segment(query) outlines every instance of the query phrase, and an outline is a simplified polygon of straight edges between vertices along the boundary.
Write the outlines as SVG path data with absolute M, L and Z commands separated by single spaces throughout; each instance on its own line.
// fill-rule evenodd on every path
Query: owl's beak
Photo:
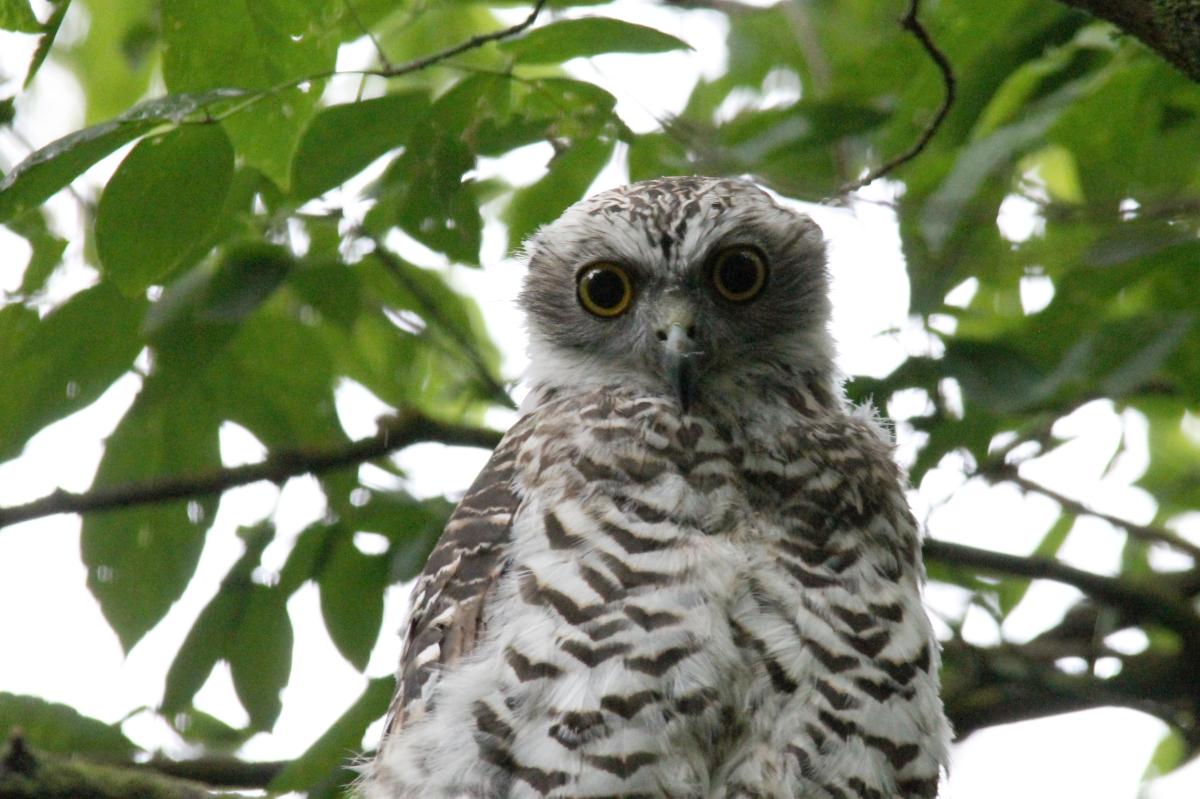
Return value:
M 690 325 L 682 321 L 672 320 L 664 329 L 660 329 L 659 336 L 662 343 L 665 374 L 669 383 L 674 390 L 682 410 L 686 413 L 692 405 L 695 396 L 697 360 L 703 353 L 696 345 L 689 331 Z

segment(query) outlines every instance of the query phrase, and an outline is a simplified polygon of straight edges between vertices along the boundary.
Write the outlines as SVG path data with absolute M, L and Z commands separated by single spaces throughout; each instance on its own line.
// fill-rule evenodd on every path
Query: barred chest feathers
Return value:
M 495 584 L 474 651 L 453 670 L 431 681 L 400 736 L 389 739 L 381 756 L 389 771 L 413 778 L 419 790 L 377 796 L 582 797 L 930 797 L 935 795 L 946 743 L 936 685 L 938 655 L 919 598 L 918 540 L 888 448 L 874 422 L 833 409 L 810 416 L 747 409 L 750 419 L 790 419 L 787 427 L 753 428 L 748 420 L 683 417 L 665 401 L 637 397 L 612 388 L 549 400 L 515 429 L 514 488 L 523 501 L 514 517 L 507 565 Z

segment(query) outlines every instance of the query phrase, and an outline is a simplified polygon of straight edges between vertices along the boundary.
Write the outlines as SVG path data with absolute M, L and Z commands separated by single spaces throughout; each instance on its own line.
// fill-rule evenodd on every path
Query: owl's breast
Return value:
M 748 441 L 730 426 L 679 414 L 667 399 L 618 399 L 599 393 L 544 415 L 518 453 L 515 489 L 521 498 L 506 550 L 507 566 L 487 598 L 482 633 L 474 654 L 438 683 L 437 718 L 410 736 L 439 754 L 427 758 L 430 770 L 451 770 L 461 744 L 454 732 L 467 727 L 483 761 L 472 761 L 480 780 L 510 780 L 487 785 L 492 795 L 524 796 L 521 780 L 548 796 L 713 796 L 755 751 L 773 752 L 772 774 L 809 779 L 779 760 L 800 725 L 821 725 L 822 702 L 848 703 L 856 681 L 879 679 L 865 670 L 863 651 L 887 651 L 888 638 L 871 629 L 861 636 L 853 629 L 868 606 L 859 589 L 872 589 L 871 600 L 890 604 L 888 594 L 864 583 L 877 555 L 843 530 L 850 505 L 828 505 L 834 479 L 819 459 L 788 452 L 768 440 Z M 810 770 L 845 757 L 834 751 L 805 754 Z M 764 795 L 794 795 L 783 788 Z

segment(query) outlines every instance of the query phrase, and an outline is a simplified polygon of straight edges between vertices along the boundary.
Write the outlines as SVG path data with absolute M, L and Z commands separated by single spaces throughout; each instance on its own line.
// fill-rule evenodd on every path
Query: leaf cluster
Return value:
M 399 4 L 377 0 L 274 0 L 226 3 L 219 14 L 200 0 L 58 0 L 40 22 L 24 0 L 0 0 L 0 27 L 38 37 L 29 80 L 49 58 L 73 73 L 87 101 L 87 126 L 10 164 L 0 184 L 0 224 L 27 242 L 31 258 L 0 308 L 0 459 L 14 459 L 40 430 L 92 404 L 119 381 L 135 381 L 136 397 L 107 440 L 92 490 L 127 499 L 84 514 L 81 549 L 89 587 L 126 650 L 162 621 L 191 582 L 220 507 L 221 428 L 236 424 L 262 443 L 278 481 L 310 470 L 326 510 L 296 536 L 281 534 L 286 506 L 238 532 L 244 550 L 188 633 L 165 677 L 160 713 L 189 745 L 224 753 L 277 723 L 291 670 L 294 628 L 287 602 L 305 585 L 316 585 L 326 631 L 345 660 L 364 673 L 382 627 L 384 590 L 417 574 L 452 505 L 445 499 L 419 500 L 402 491 L 404 473 L 379 450 L 362 469 L 338 412 L 339 391 L 354 383 L 400 414 L 419 414 L 456 443 L 477 433 L 487 411 L 509 405 L 498 354 L 476 306 L 450 277 L 479 266 L 486 224 L 502 222 L 510 249 L 584 193 L 603 168 L 616 161 L 636 179 L 679 173 L 747 174 L 788 197 L 845 203 L 841 188 L 924 136 L 946 92 L 945 75 L 898 22 L 899 4 L 846 0 L 754 7 L 719 1 L 676 12 L 727 24 L 727 62 L 692 87 L 680 112 L 637 134 L 617 114 L 617 97 L 563 64 L 611 52 L 652 54 L 689 49 L 672 34 L 559 2 L 519 10 L 473 2 Z M 920 21 L 953 70 L 956 100 L 920 152 L 888 177 L 911 288 L 911 319 L 931 343 L 884 377 L 857 376 L 848 386 L 855 399 L 921 397 L 926 409 L 899 424 L 917 448 L 911 478 L 960 462 L 970 478 L 1051 496 L 1061 512 L 1032 551 L 1016 557 L 934 542 L 928 550 L 930 578 L 956 587 L 1002 628 L 1036 578 L 1074 585 L 1081 595 L 1061 621 L 1031 641 L 965 642 L 962 617 L 946 618 L 945 698 L 961 735 L 994 723 L 1111 703 L 1154 712 L 1173 727 L 1153 766 L 1164 772 L 1200 749 L 1200 709 L 1197 548 L 1174 528 L 1200 505 L 1200 303 L 1195 287 L 1200 248 L 1200 88 L 1134 41 L 1054 0 L 958 0 L 921 6 Z M 1020 465 L 1066 446 L 1059 421 L 1096 402 L 1145 425 L 1150 459 L 1136 484 L 1155 500 L 1155 517 L 1138 525 L 1103 513 L 1025 478 Z M 333 795 L 348 777 L 339 769 L 389 702 L 390 680 L 376 677 L 337 723 L 302 757 L 272 774 L 270 788 Z M 40 748 L 129 759 L 134 748 L 118 729 L 27 698 L 0 695 L 0 731 L 19 724 Z M 1068 567 L 1057 556 L 1090 515 L 1124 536 L 1119 572 L 1101 576 Z M 194 696 L 223 661 L 250 722 L 239 730 L 194 708 Z M 545 153 L 542 176 L 514 186 L 482 168 L 517 151 Z M 1104 643 L 1113 632 L 1141 629 L 1148 644 L 1132 655 Z M 89 21 L 82 35 L 55 41 L 69 6 Z M 24 110 L 6 100 L 2 128 L 20 134 Z M 86 287 L 62 297 L 55 282 L 84 270 Z M 350 70 L 338 54 L 370 52 L 367 66 Z M 1031 230 L 1016 234 L 1005 221 L 1022 208 Z M 70 230 L 64 205 L 81 212 L 82 230 Z M 1133 450 L 1128 430 L 1107 465 Z M 76 509 L 71 496 L 35 514 Z

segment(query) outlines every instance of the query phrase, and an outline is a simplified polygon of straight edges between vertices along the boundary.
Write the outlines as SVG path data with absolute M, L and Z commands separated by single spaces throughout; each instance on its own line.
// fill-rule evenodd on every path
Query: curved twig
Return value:
M 945 91 L 942 102 L 933 118 L 916 141 L 907 150 L 885 162 L 859 179 L 844 185 L 838 193 L 843 195 L 862 188 L 893 171 L 917 156 L 924 150 L 942 124 L 955 100 L 956 92 L 956 80 L 952 66 L 944 53 L 933 40 L 928 31 L 918 19 L 919 0 L 910 0 L 908 10 L 900 22 L 901 27 L 910 32 L 918 41 L 940 70 Z
M 430 55 L 409 61 L 403 64 L 381 68 L 373 73 L 383 77 L 393 77 L 421 70 L 459 54 L 482 46 L 488 43 L 509 38 L 521 33 L 533 25 L 546 4 L 547 0 L 537 0 L 526 18 L 513 26 L 489 33 L 476 35 L 465 41 Z

